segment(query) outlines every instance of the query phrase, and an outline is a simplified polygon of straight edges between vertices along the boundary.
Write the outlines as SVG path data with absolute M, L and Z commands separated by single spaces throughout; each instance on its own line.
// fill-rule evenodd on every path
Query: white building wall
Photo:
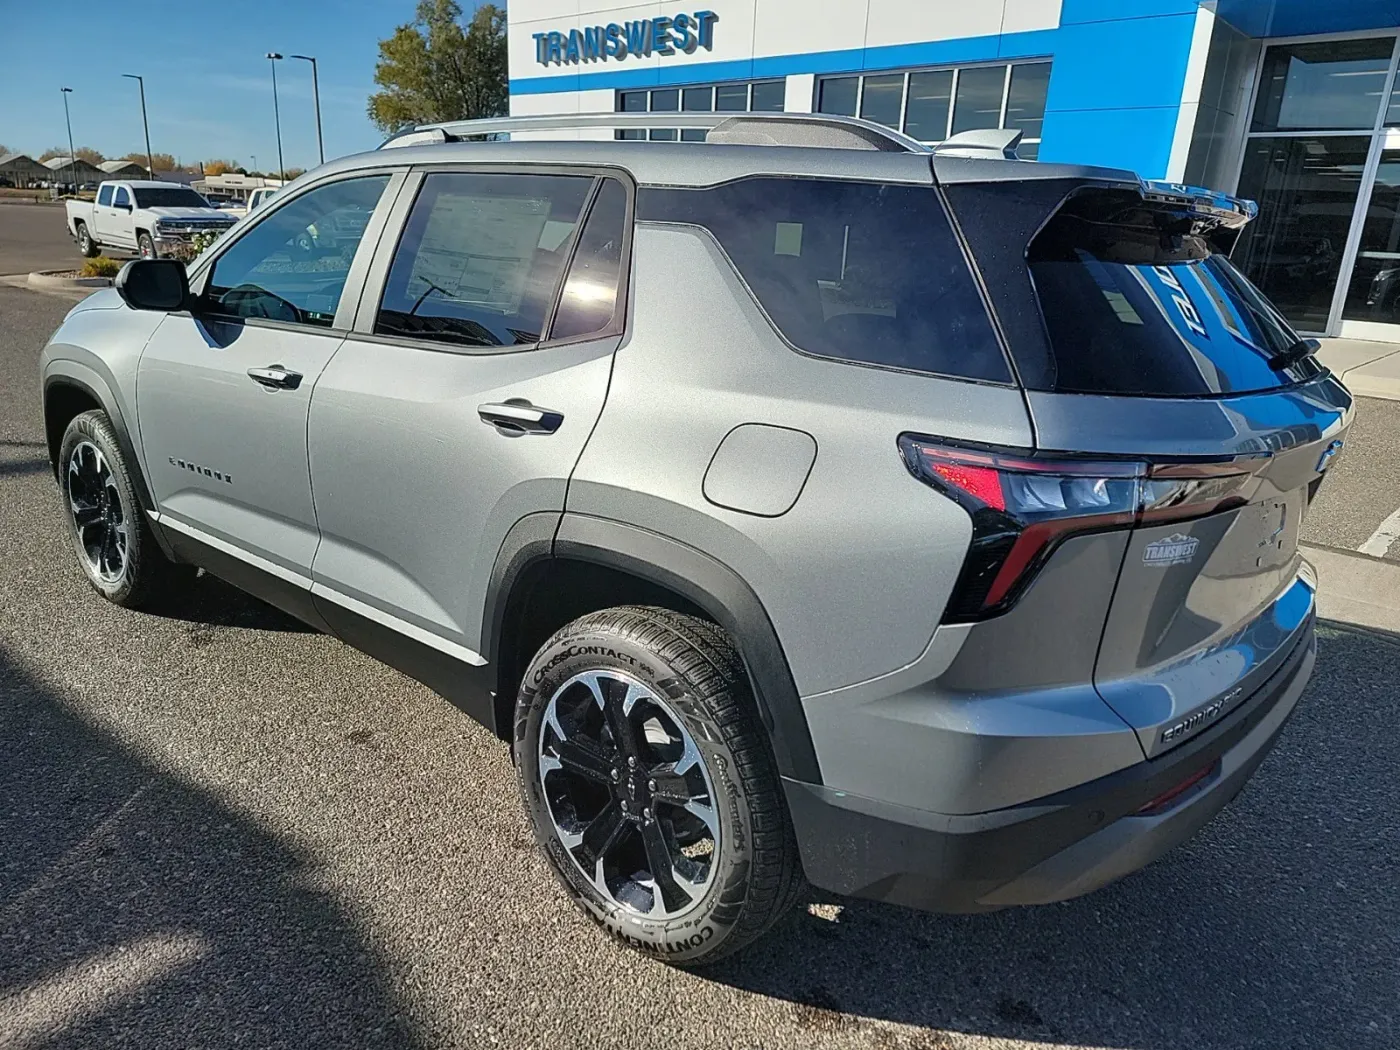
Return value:
M 512 0 L 508 7 L 510 72 L 512 81 L 549 77 L 565 79 L 594 74 L 665 68 L 672 73 L 686 66 L 805 54 L 1053 29 L 1059 24 L 1061 0 L 837 0 L 821 5 L 799 4 L 791 0 L 697 0 L 692 4 L 647 2 L 620 6 L 609 0 Z M 576 63 L 540 65 L 533 33 L 569 30 L 693 12 L 712 9 L 718 16 L 712 50 L 696 49 L 693 54 L 647 55 Z M 563 91 L 512 97 L 512 112 L 579 112 L 582 101 L 566 87 Z M 788 105 L 811 109 L 810 95 L 789 82 Z M 748 75 L 712 77 L 698 70 L 695 80 L 748 79 Z M 612 109 L 611 90 L 606 105 L 598 108 Z M 528 109 L 516 109 L 519 101 Z

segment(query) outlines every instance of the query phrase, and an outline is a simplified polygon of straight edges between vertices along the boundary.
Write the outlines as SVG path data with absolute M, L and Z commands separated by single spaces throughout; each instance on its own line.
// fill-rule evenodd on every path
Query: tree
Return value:
M 304 174 L 306 169 L 297 167 L 286 168 L 285 177 L 287 181 L 291 181 Z
M 370 120 L 387 133 L 410 124 L 500 116 L 508 109 L 508 55 L 505 11 L 490 2 L 478 7 L 465 31 L 460 24 L 461 8 L 454 0 L 419 0 L 414 22 L 397 27 L 392 36 L 380 42 L 374 81 L 384 89 L 370 96 L 367 107 Z
M 151 154 L 150 160 L 157 172 L 164 171 L 168 172 L 177 170 L 177 162 L 173 155 L 162 153 Z M 130 162 L 146 167 L 148 158 L 144 152 L 130 152 L 119 159 Z
M 215 159 L 204 161 L 204 174 L 208 176 L 219 175 L 237 171 L 238 167 L 237 163 L 231 160 Z
M 102 153 L 90 147 L 82 146 L 75 149 L 74 154 L 77 159 L 86 162 L 95 166 L 103 162 L 106 158 Z M 66 157 L 70 154 L 66 147 L 52 147 L 42 153 L 38 159 L 43 162 L 56 157 Z

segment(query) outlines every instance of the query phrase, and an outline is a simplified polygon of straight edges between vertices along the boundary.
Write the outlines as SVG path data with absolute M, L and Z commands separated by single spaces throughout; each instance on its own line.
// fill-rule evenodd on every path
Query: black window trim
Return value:
M 278 193 L 272 199 L 276 204 L 270 203 L 258 209 L 258 218 L 234 237 L 223 237 L 217 242 L 214 252 L 188 277 L 192 300 L 203 308 L 209 277 L 224 254 L 283 207 L 309 193 L 331 184 L 360 178 L 388 176 L 388 181 L 371 217 L 352 260 L 332 324 L 323 326 L 264 318 L 247 318 L 200 309 L 176 311 L 175 316 L 200 316 L 225 324 L 252 323 L 254 327 L 270 327 L 302 333 L 309 332 L 334 334 L 341 339 L 352 329 L 372 258 L 372 245 L 377 244 L 380 233 L 407 181 L 409 169 L 403 166 L 385 166 L 338 172 L 320 179 L 291 194 Z
M 702 186 L 662 184 L 644 184 L 640 191 L 666 191 L 711 190 L 753 180 L 790 179 L 860 185 L 892 185 L 927 188 L 936 194 L 940 204 L 948 218 L 954 239 L 969 270 L 1010 377 L 1004 381 L 957 375 L 929 370 L 913 369 L 850 358 L 829 357 L 797 346 L 781 330 L 750 285 L 738 265 L 712 231 L 701 224 L 643 217 L 639 215 L 634 224 L 693 229 L 703 234 L 727 262 L 734 277 L 744 289 L 777 338 L 791 351 L 809 359 L 1002 389 L 1021 389 L 1020 376 L 982 278 L 940 185 L 936 182 L 873 180 L 847 176 L 797 175 L 785 173 L 753 173 Z
M 630 172 L 620 167 L 595 165 L 443 162 L 413 165 L 376 246 L 350 333 L 356 341 L 472 356 L 488 356 L 536 351 L 595 342 L 625 336 L 630 318 L 631 267 L 638 187 Z M 596 201 L 604 178 L 619 179 L 626 195 L 623 248 L 613 323 L 605 330 L 560 340 L 544 339 L 531 343 L 502 346 L 474 347 L 420 336 L 388 335 L 374 331 L 391 268 L 414 207 L 429 174 L 491 174 L 584 176 L 594 178 L 571 239 L 568 255 L 555 287 L 542 332 L 547 335 L 554 321 L 584 225 Z

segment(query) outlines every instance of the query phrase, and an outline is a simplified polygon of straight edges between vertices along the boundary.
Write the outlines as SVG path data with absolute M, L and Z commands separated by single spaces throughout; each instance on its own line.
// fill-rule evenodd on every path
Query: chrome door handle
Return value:
M 247 375 L 255 381 L 269 389 L 297 389 L 303 377 L 302 374 L 285 368 L 278 363 L 264 368 L 251 368 L 247 370 Z
M 503 403 L 483 404 L 478 407 L 478 414 L 483 421 L 506 433 L 530 433 L 551 434 L 558 430 L 563 421 L 562 413 L 534 406 L 523 400 L 511 400 Z

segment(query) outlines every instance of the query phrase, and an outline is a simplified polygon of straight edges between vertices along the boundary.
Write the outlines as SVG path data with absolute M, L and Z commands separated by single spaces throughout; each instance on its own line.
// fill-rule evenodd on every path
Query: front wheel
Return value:
M 153 259 L 157 257 L 156 248 L 152 236 L 148 233 L 143 232 L 138 235 L 138 253 L 141 259 Z
M 739 950 L 766 932 L 791 906 L 802 884 L 795 840 L 766 736 L 761 728 L 741 658 L 728 636 L 713 624 L 657 607 L 622 607 L 584 616 L 565 627 L 542 647 L 526 672 L 516 707 L 515 740 L 519 786 L 538 841 L 568 893 L 615 939 L 681 966 L 708 963 Z
M 80 565 L 92 587 L 111 602 L 129 608 L 142 608 L 154 604 L 173 587 L 186 582 L 193 576 L 192 568 L 170 562 L 159 548 L 135 494 L 131 474 L 106 414 L 98 409 L 76 415 L 64 432 L 59 455 L 60 480 L 72 543 Z

